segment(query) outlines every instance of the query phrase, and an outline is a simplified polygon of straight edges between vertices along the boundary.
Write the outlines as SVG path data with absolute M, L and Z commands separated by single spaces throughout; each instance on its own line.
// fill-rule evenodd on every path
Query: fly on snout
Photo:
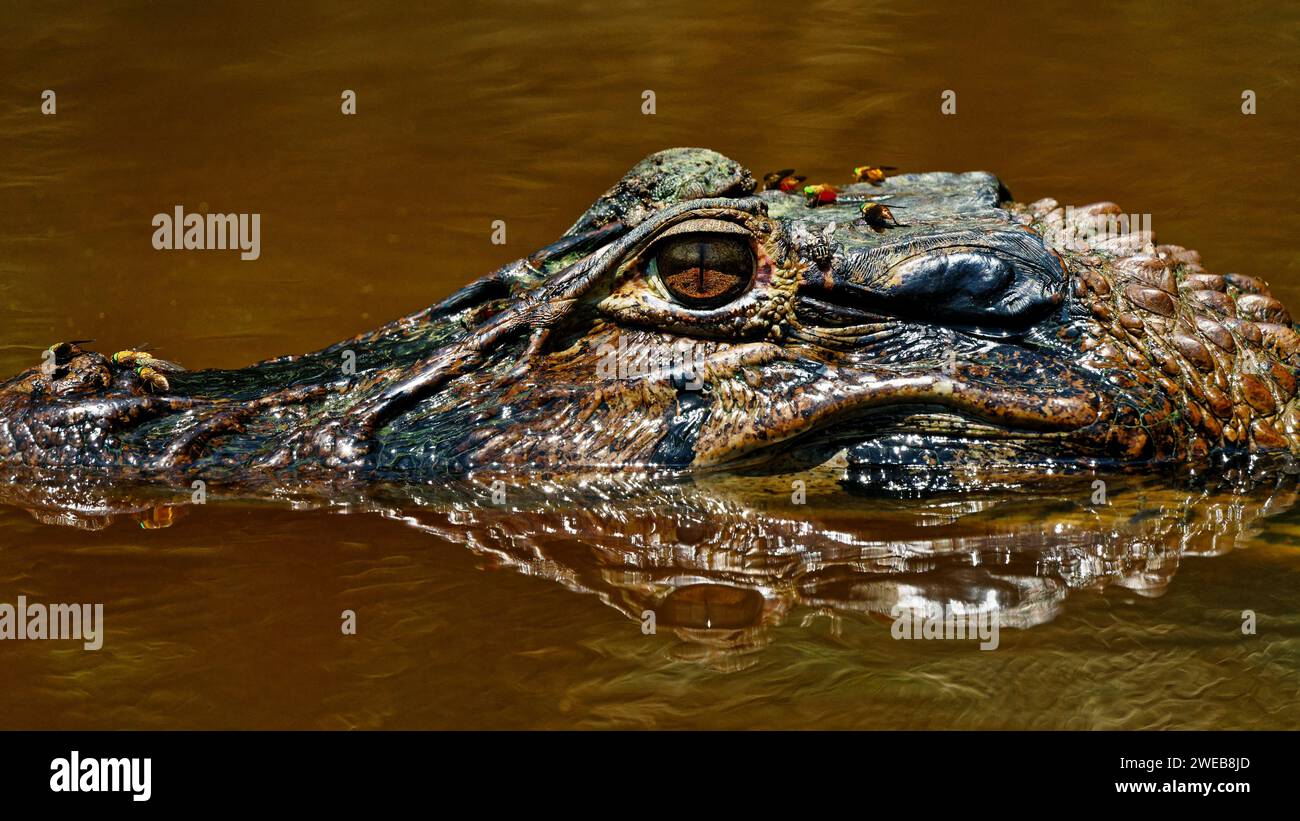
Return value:
M 77 354 L 81 352 L 80 346 L 95 341 L 90 339 L 61 342 L 46 349 L 40 369 L 43 374 L 47 376 L 53 375 L 57 369 L 66 364 Z
M 863 204 L 860 210 L 862 218 L 867 225 L 879 231 L 889 227 L 904 227 L 896 219 L 890 207 L 879 201 L 871 201 Z M 898 209 L 903 206 L 893 206 Z
M 186 371 L 184 367 L 176 363 L 156 357 L 150 352 L 146 350 L 125 350 L 113 354 L 111 358 L 113 363 L 122 367 L 131 368 L 149 367 L 156 371 L 166 373 L 176 373 Z
M 800 185 L 806 180 L 805 176 L 795 174 L 793 169 L 784 169 L 763 175 L 763 190 L 777 190 L 787 193 L 792 193 L 798 190 Z
M 874 185 L 881 185 L 888 175 L 887 172 L 897 170 L 897 167 L 891 166 L 880 166 L 866 165 L 853 168 L 853 181 L 858 183 L 865 182 Z
M 155 393 L 162 393 L 170 390 L 170 383 L 165 374 L 184 372 L 186 368 L 176 363 L 156 357 L 150 351 L 141 349 L 120 351 L 112 355 L 111 360 L 117 366 L 132 369 L 145 388 Z

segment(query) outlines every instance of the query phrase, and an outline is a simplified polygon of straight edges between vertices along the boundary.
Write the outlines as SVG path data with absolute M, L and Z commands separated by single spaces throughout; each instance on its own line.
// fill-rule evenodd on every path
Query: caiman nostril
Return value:
M 950 306 L 975 309 L 993 299 L 1013 282 L 1016 272 L 1011 264 L 990 253 L 974 251 L 957 251 L 928 256 L 899 266 L 899 275 L 903 283 L 898 292 L 900 297 L 923 298 L 941 294 L 947 295 Z
M 843 292 L 839 302 L 854 303 L 877 313 L 946 324 L 992 328 L 1023 328 L 1042 318 L 1054 306 L 1060 304 L 1065 284 L 1065 273 L 1059 259 L 1043 243 L 1041 237 L 1023 231 L 1001 229 L 990 231 L 963 231 L 915 236 L 897 243 L 846 256 L 842 268 L 830 277 L 830 290 Z
M 936 253 L 904 261 L 890 270 L 890 281 L 893 286 L 889 295 L 900 314 L 931 317 L 945 321 L 980 325 L 1021 327 L 1042 316 L 1046 309 L 1059 303 L 1059 291 L 1048 266 L 983 250 L 963 249 Z

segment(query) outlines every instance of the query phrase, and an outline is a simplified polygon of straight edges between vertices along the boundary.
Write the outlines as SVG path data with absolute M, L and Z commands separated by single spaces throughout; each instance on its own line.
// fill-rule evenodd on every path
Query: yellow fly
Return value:
M 184 372 L 185 368 L 173 362 L 158 358 L 148 351 L 136 350 L 125 350 L 113 354 L 111 358 L 113 363 L 125 367 L 138 368 L 142 366 L 146 366 L 160 372 Z
M 869 226 L 879 231 L 891 226 L 900 227 L 889 206 L 879 202 L 872 201 L 864 204 L 861 209 L 862 218 Z
M 135 369 L 136 376 L 150 389 L 155 392 L 165 392 L 170 389 L 170 385 L 165 375 L 161 372 L 150 366 L 140 366 Z
M 854 182 L 867 182 L 873 185 L 878 185 L 883 182 L 887 176 L 886 171 L 898 170 L 894 166 L 875 166 L 868 165 L 853 168 Z

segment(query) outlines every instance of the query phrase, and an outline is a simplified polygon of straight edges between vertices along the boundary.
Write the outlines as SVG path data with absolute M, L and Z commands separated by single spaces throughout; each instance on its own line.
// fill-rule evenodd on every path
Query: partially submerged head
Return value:
M 1191 252 L 1171 246 L 1152 247 L 1149 236 L 1125 237 L 1104 247 L 1055 249 L 1045 236 L 1066 219 L 1054 202 L 1018 206 L 990 174 L 912 174 L 840 188 L 836 202 L 812 207 L 801 193 L 757 191 L 749 172 L 717 153 L 677 148 L 645 159 L 591 208 L 556 246 L 489 277 L 496 284 L 453 299 L 447 316 L 465 325 L 481 358 L 390 420 L 381 440 L 392 459 L 433 440 L 442 464 L 579 470 L 646 466 L 691 469 L 764 465 L 805 466 L 837 460 L 866 480 L 895 481 L 898 468 L 1034 471 L 1097 464 L 1195 461 L 1219 450 L 1287 451 L 1295 448 L 1294 334 L 1274 303 L 1251 278 L 1207 276 Z M 888 203 L 899 226 L 862 216 L 869 202 Z M 1112 209 L 1101 205 L 1070 217 L 1089 220 Z M 1246 315 L 1262 305 L 1274 315 Z
M 1050 200 L 1020 206 L 989 173 L 906 174 L 838 188 L 759 191 L 749 170 L 704 149 L 672 149 L 647 157 L 604 195 L 555 243 L 474 282 L 437 306 L 321 351 L 235 370 L 176 373 L 148 382 L 125 364 L 70 344 L 52 352 L 47 363 L 0 385 L 0 458 L 35 465 L 92 467 L 162 477 L 198 475 L 247 485 L 255 477 L 313 476 L 408 480 L 478 469 L 563 472 L 623 470 L 795 472 L 828 465 L 863 486 L 902 491 L 944 489 L 964 482 L 1102 466 L 1197 465 L 1231 454 L 1290 454 L 1300 447 L 1300 405 L 1295 398 L 1300 343 L 1284 307 L 1254 277 L 1205 273 L 1196 254 L 1139 232 L 1082 243 L 1058 241 L 1063 230 L 1114 217 L 1118 207 L 1104 203 L 1069 212 Z

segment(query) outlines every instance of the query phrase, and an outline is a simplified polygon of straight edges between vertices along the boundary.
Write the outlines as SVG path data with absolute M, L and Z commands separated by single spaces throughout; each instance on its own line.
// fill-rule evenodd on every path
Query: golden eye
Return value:
M 728 303 L 745 291 L 754 275 L 755 259 L 748 240 L 738 236 L 710 234 L 682 234 L 669 237 L 660 243 L 654 255 L 655 270 L 664 287 L 677 301 L 690 308 L 712 308 Z

